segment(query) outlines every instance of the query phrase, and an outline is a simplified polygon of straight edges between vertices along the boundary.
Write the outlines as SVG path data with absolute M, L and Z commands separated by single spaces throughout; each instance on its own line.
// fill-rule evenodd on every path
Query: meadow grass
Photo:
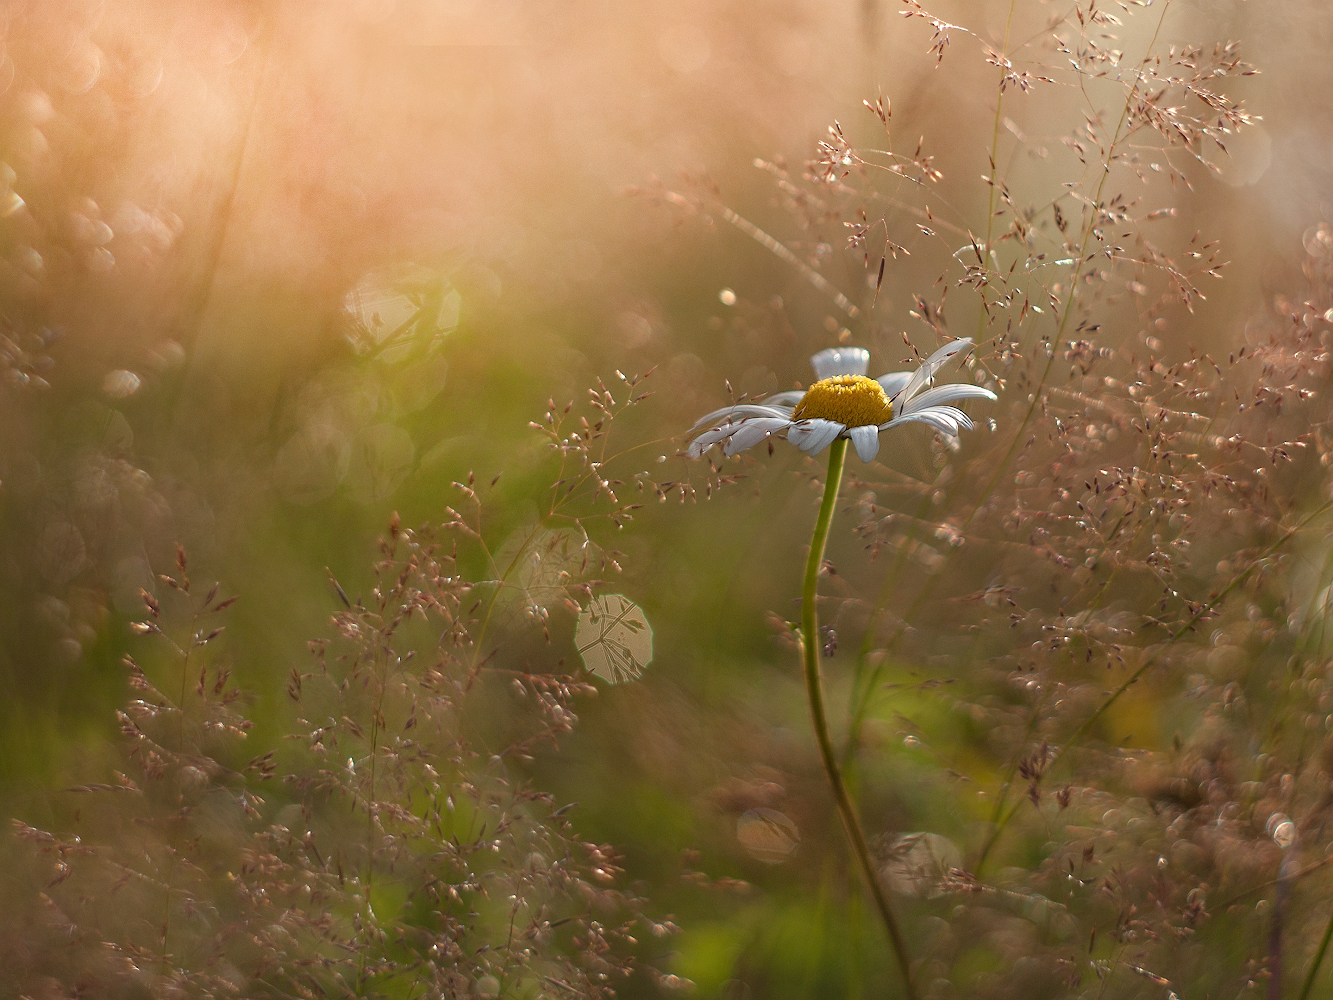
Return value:
M 1315 997 L 1327 986 L 1333 691 L 1328 645 L 1332 440 L 1324 414 L 1333 336 L 1333 229 L 1310 225 L 1299 270 L 1230 331 L 1202 328 L 1228 256 L 1193 220 L 1229 146 L 1257 122 L 1239 97 L 1252 70 L 1233 41 L 1178 42 L 1181 3 L 1008 3 L 969 28 L 908 0 L 898 30 L 920 43 L 939 93 L 967 93 L 983 72 L 984 126 L 961 142 L 986 160 L 980 179 L 955 175 L 960 138 L 905 97 L 875 93 L 836 117 L 802 164 L 756 158 L 763 199 L 750 210 L 702 172 L 641 183 L 624 202 L 652 219 L 689 220 L 672 239 L 741 247 L 762 293 L 729 287 L 673 355 L 641 305 L 594 354 L 610 371 L 566 405 L 568 370 L 539 349 L 527 368 L 474 332 L 482 271 L 417 266 L 372 268 L 329 305 L 346 334 L 268 381 L 272 406 L 235 409 L 236 427 L 176 426 L 192 390 L 179 371 L 197 345 L 162 341 L 137 362 L 96 357 L 65 379 L 59 323 L 89 287 L 170 257 L 184 224 L 164 207 L 110 215 L 21 163 L 0 205 L 9 220 L 0 352 L 6 661 L 16 679 L 13 744 L 45 784 L 11 800 L 3 996 L 465 997 L 650 995 L 693 989 L 702 996 Z M 999 401 L 968 406 L 979 429 L 955 441 L 907 427 L 873 461 L 823 469 L 778 441 L 733 458 L 685 456 L 687 422 L 719 401 L 763 396 L 821 346 L 863 344 L 886 369 L 908 367 L 960 335 L 976 341 L 961 372 Z M 24 77 L 4 139 L 17 154 L 60 126 Z M 261 556 L 278 567 L 253 595 L 195 581 Z M 695 310 L 707 273 L 681 275 L 683 310 Z M 430 512 L 416 528 L 391 511 L 399 500 Z M 512 390 L 545 379 L 546 409 Z M 509 469 L 466 474 L 461 454 Z M 814 742 L 800 700 L 818 691 Z M 365 510 L 388 523 L 372 546 Z M 134 409 L 154 389 L 174 405 Z

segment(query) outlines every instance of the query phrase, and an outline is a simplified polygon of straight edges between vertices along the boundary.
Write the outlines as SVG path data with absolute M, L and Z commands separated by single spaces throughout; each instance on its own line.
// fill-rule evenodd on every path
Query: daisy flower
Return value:
M 997 399 L 992 391 L 972 384 L 956 383 L 929 387 L 937 371 L 953 357 L 972 345 L 970 338 L 955 340 L 938 349 L 914 371 L 889 373 L 873 379 L 866 376 L 870 353 L 864 348 L 828 348 L 810 358 L 818 380 L 807 389 L 779 392 L 754 403 L 741 403 L 719 409 L 699 420 L 690 432 L 694 437 L 688 447 L 689 457 L 698 458 L 717 443 L 728 457 L 781 434 L 808 454 L 815 455 L 838 438 L 849 438 L 863 462 L 873 461 L 879 449 L 879 433 L 909 422 L 925 422 L 947 438 L 956 439 L 960 430 L 974 428 L 970 418 L 950 402 L 970 398 Z
M 972 420 L 951 402 L 973 398 L 996 400 L 995 394 L 984 387 L 960 383 L 931 386 L 935 376 L 945 363 L 971 346 L 970 339 L 958 339 L 939 348 L 914 371 L 890 373 L 876 379 L 868 378 L 869 352 L 862 348 L 829 348 L 810 358 L 818 379 L 808 389 L 775 393 L 756 403 L 739 403 L 714 411 L 695 423 L 687 453 L 696 459 L 717 444 L 728 457 L 780 434 L 812 456 L 829 448 L 828 473 L 806 560 L 799 630 L 808 703 L 824 769 L 852 851 L 891 940 L 909 1000 L 916 998 L 910 955 L 870 849 L 855 806 L 845 786 L 828 725 L 819 656 L 818 583 L 841 480 L 849 440 L 864 463 L 872 461 L 878 453 L 880 432 L 910 422 L 923 422 L 951 440 L 963 429 L 973 429 Z

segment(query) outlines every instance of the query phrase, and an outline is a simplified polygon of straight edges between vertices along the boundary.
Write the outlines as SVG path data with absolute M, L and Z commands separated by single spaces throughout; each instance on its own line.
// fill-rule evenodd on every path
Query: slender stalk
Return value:
M 1105 994 L 1109 982 L 1119 965 L 1125 949 L 1125 945 L 1121 945 L 1102 980 L 1102 984 L 1097 996 L 1097 1000 L 1100 1000 Z
M 172 642 L 172 646 L 181 654 L 181 687 L 177 704 L 178 716 L 177 764 L 184 758 L 186 701 L 189 689 L 190 657 L 195 645 L 199 617 L 196 613 L 191 619 L 188 644 L 183 649 Z M 178 816 L 179 822 L 174 825 L 170 848 L 171 852 L 166 880 L 166 897 L 164 917 L 162 928 L 162 947 L 161 960 L 165 963 L 170 960 L 169 941 L 171 926 L 171 902 L 180 844 L 181 827 L 184 822 L 184 808 L 183 795 L 178 794 L 177 803 L 182 811 Z
M 843 781 L 830 735 L 824 704 L 822 680 L 819 664 L 817 585 L 840 483 L 848 441 L 841 438 L 834 441 L 830 449 L 828 470 L 822 502 L 813 533 L 805 572 L 802 596 L 802 639 L 806 685 L 813 725 L 823 764 L 848 840 L 889 936 L 904 982 L 906 1000 L 916 1000 L 916 992 L 912 981 L 910 961 L 902 934 L 873 864 L 864 832 Z
M 1309 971 L 1306 976 L 1298 1000 L 1308 1000 L 1323 959 L 1333 938 L 1333 914 L 1331 914 L 1320 943 Z
M 372 728 L 370 752 L 369 789 L 366 800 L 367 816 L 367 854 L 365 888 L 365 902 L 367 926 L 371 926 L 375 921 L 371 896 L 373 891 L 376 831 L 376 773 L 378 753 L 379 723 L 383 715 L 383 704 L 386 691 L 388 666 L 387 659 L 377 651 L 375 655 L 375 668 L 377 687 L 375 707 L 372 714 Z M 360 951 L 357 978 L 358 987 L 366 981 L 365 969 L 367 949 L 363 947 Z M 384 608 L 381 604 L 381 615 Z
M 1271 975 L 1268 987 L 1268 1000 L 1281 1000 L 1283 993 L 1283 936 L 1286 911 L 1295 874 L 1298 841 L 1286 847 L 1279 871 L 1269 938 L 1269 970 Z
M 996 105 L 993 124 L 992 145 L 990 151 L 988 181 L 989 193 L 986 235 L 984 249 L 987 256 L 999 267 L 992 244 L 997 182 L 995 176 L 997 167 L 998 147 L 1006 80 L 1010 70 L 1008 58 L 1010 36 L 1017 0 L 1012 0 L 1006 20 L 1004 37 L 998 59 L 1000 76 L 996 97 Z M 979 312 L 977 326 L 976 341 L 981 344 L 989 313 L 985 305 L 986 285 L 977 289 L 982 299 L 982 307 Z

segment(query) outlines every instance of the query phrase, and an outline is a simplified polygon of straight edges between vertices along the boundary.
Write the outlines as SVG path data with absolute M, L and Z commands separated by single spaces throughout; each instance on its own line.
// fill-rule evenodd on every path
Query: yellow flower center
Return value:
M 818 381 L 811 385 L 794 409 L 792 416 L 794 420 L 821 418 L 851 427 L 877 425 L 892 419 L 892 406 L 880 383 L 868 377 L 855 375 L 840 375 Z

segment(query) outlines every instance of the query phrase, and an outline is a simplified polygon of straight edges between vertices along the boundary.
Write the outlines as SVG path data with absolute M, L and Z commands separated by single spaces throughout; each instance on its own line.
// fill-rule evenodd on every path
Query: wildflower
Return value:
M 810 358 L 819 380 L 805 390 L 778 392 L 757 403 L 740 403 L 720 409 L 700 419 L 690 431 L 696 435 L 688 448 L 689 457 L 701 457 L 713 444 L 720 444 L 728 457 L 785 431 L 787 439 L 813 456 L 838 438 L 849 438 L 863 462 L 873 461 L 879 449 L 879 433 L 908 422 L 924 422 L 948 438 L 957 438 L 960 429 L 973 429 L 972 420 L 950 402 L 968 398 L 996 399 L 994 392 L 979 386 L 957 383 L 927 388 L 937 371 L 949 360 L 971 345 L 971 339 L 958 339 L 936 350 L 917 370 L 885 374 L 876 379 L 866 377 L 870 353 L 864 348 L 828 348 Z
M 911 421 L 926 423 L 951 440 L 973 425 L 966 413 L 949 403 L 966 398 L 997 399 L 990 390 L 966 383 L 930 386 L 938 369 L 973 343 L 959 338 L 938 349 L 915 371 L 890 373 L 873 380 L 866 376 L 870 353 L 862 348 L 829 348 L 810 358 L 818 379 L 809 389 L 774 393 L 758 403 L 739 403 L 710 413 L 692 427 L 688 454 L 696 459 L 716 443 L 730 456 L 781 433 L 811 456 L 829 448 L 828 473 L 807 556 L 802 591 L 801 641 L 807 697 L 821 758 L 853 854 L 891 940 L 909 1000 L 916 998 L 906 942 L 881 880 L 863 828 L 843 780 L 828 725 L 818 651 L 820 633 L 817 603 L 818 582 L 841 479 L 849 439 L 864 462 L 872 462 L 879 449 L 879 433 Z

